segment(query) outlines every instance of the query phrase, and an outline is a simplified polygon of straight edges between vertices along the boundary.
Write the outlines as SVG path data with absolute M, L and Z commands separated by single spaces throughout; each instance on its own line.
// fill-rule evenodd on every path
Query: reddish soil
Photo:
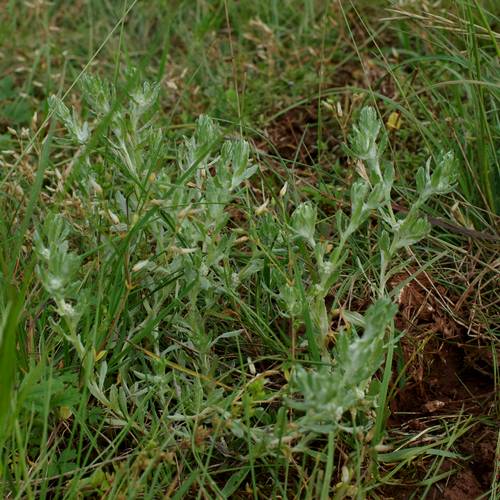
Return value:
M 455 443 L 455 450 L 469 459 L 464 463 L 443 462 L 442 472 L 453 468 L 461 468 L 460 472 L 434 486 L 428 498 L 465 499 L 474 499 L 490 490 L 495 465 L 496 431 L 492 426 L 495 419 L 493 370 L 491 348 L 487 346 L 471 345 L 466 330 L 445 313 L 441 299 L 449 294 L 444 287 L 435 284 L 428 275 L 421 273 L 416 279 L 405 286 L 399 295 L 400 310 L 396 323 L 398 328 L 406 333 L 401 341 L 402 359 L 407 367 L 404 381 L 391 402 L 390 427 L 416 433 L 432 425 L 440 415 L 458 415 L 461 411 L 463 420 L 469 416 L 490 415 L 490 423 L 479 421 Z M 400 274 L 391 281 L 393 287 L 407 279 L 409 274 Z M 407 498 L 403 490 L 398 493 L 393 489 L 390 494 L 395 498 Z M 421 464 L 422 476 L 426 471 L 425 464 Z

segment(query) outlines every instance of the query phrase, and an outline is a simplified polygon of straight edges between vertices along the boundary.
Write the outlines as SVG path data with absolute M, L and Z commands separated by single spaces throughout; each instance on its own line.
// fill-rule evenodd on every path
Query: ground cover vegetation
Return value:
M 499 13 L 495 1 L 408 1 L 230 0 L 2 1 L 0 5 L 0 491 L 2 498 L 493 498 L 500 496 L 498 235 L 500 206 Z

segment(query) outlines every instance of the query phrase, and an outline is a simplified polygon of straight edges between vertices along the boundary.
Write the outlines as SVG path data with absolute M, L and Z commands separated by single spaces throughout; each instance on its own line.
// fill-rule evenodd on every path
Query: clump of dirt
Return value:
M 456 474 L 451 475 L 449 479 L 436 484 L 429 494 L 430 500 L 439 500 L 443 499 L 452 500 L 474 499 L 482 497 L 488 491 L 491 486 L 495 464 L 496 439 L 496 433 L 490 429 L 485 430 L 482 426 L 478 426 L 469 433 L 463 437 L 458 447 L 460 452 L 465 456 L 471 457 L 467 460 L 465 467 Z M 456 463 L 445 461 L 441 468 L 441 472 L 445 473 L 456 467 Z
M 434 499 L 443 498 L 447 500 L 453 500 L 474 499 L 481 495 L 483 491 L 479 482 L 470 469 L 464 469 L 456 475 L 443 492 L 439 491 L 432 494 L 431 498 Z
M 470 345 L 466 330 L 445 311 L 444 302 L 450 293 L 443 286 L 435 283 L 427 273 L 420 273 L 411 281 L 406 283 L 411 277 L 410 273 L 401 273 L 393 278 L 390 284 L 393 289 L 399 287 L 398 301 L 400 308 L 396 321 L 396 327 L 406 333 L 401 342 L 406 371 L 406 382 L 393 401 L 393 419 L 399 423 L 423 414 L 454 412 L 463 409 L 466 413 L 476 414 L 483 413 L 493 392 L 493 371 L 488 371 L 481 362 L 486 359 L 485 353 L 486 349 L 476 345 Z
M 477 428 L 463 438 L 458 447 L 461 453 L 470 457 L 467 461 L 466 467 L 455 476 L 450 479 L 449 483 L 442 488 L 444 498 L 452 500 L 457 500 L 465 498 L 477 498 L 483 493 L 489 490 L 493 477 L 495 464 L 496 440 L 496 433 L 492 430 L 479 425 Z M 436 488 L 436 499 L 439 498 L 439 488 Z
M 466 417 L 492 414 L 494 393 L 493 369 L 487 370 L 488 346 L 470 345 L 467 330 L 446 312 L 445 300 L 453 298 L 445 287 L 435 283 L 427 273 L 420 273 L 411 281 L 407 282 L 410 278 L 410 273 L 401 273 L 392 279 L 390 285 L 400 291 L 397 298 L 400 308 L 396 321 L 397 328 L 406 334 L 401 340 L 402 360 L 406 368 L 404 382 L 398 381 L 401 386 L 390 403 L 391 411 L 389 427 L 406 429 L 410 431 L 423 431 L 434 417 L 461 413 Z M 457 442 L 456 447 L 465 456 L 471 457 L 457 475 L 451 477 L 446 484 L 437 484 L 433 491 L 433 498 L 447 498 L 451 499 L 474 498 L 489 490 L 494 469 L 496 440 L 493 431 L 485 424 L 478 422 L 474 428 Z

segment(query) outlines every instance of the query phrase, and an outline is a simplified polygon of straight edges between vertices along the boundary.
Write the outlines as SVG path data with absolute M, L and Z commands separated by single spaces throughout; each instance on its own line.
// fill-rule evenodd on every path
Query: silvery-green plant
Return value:
M 198 355 L 203 372 L 210 372 L 209 352 L 217 341 L 240 334 L 240 330 L 214 335 L 205 328 L 205 311 L 210 310 L 230 287 L 237 286 L 242 278 L 249 277 L 260 269 L 259 265 L 250 264 L 241 270 L 229 268 L 227 260 L 240 233 L 229 230 L 227 206 L 243 195 L 247 180 L 257 172 L 258 166 L 251 163 L 249 143 L 238 138 L 225 139 L 216 123 L 207 116 L 200 116 L 193 134 L 178 145 L 176 159 L 166 159 L 165 147 L 169 138 L 155 125 L 152 113 L 160 88 L 155 84 L 132 83 L 126 90 L 128 102 L 117 104 L 116 95 L 105 82 L 96 77 L 85 77 L 82 86 L 84 97 L 90 107 L 91 115 L 86 126 L 94 146 L 90 152 L 82 151 L 80 174 L 74 188 L 87 192 L 106 184 L 105 196 L 94 197 L 88 209 L 98 221 L 108 221 L 109 231 L 103 242 L 104 265 L 110 268 L 123 267 L 122 251 L 131 257 L 124 273 L 123 288 L 140 287 L 147 296 L 140 307 L 133 311 L 138 320 L 125 337 L 127 341 L 133 341 L 146 330 L 150 333 L 152 355 L 159 357 L 152 360 L 153 374 L 121 366 L 122 387 L 133 401 L 142 393 L 151 382 L 168 381 L 171 375 L 161 358 L 173 350 L 162 347 L 158 327 L 161 318 L 168 322 L 173 333 Z M 107 360 L 101 360 L 92 371 L 92 392 L 115 409 L 116 387 L 112 384 L 104 396 Z M 130 350 L 130 343 L 117 344 L 115 335 L 105 337 L 105 343 L 85 345 L 84 350 L 95 349 L 97 358 L 103 346 L 116 352 Z M 73 126 L 67 119 L 68 114 L 78 125 L 81 121 L 75 111 L 71 112 L 55 97 L 50 101 L 58 118 L 68 127 Z M 169 315 L 162 314 L 166 303 L 179 304 Z M 77 148 L 81 145 L 69 129 L 71 139 Z M 98 168 L 104 161 L 109 171 Z
M 55 96 L 51 96 L 49 99 L 49 105 L 57 117 L 64 125 L 70 134 L 72 139 L 78 144 L 82 146 L 86 144 L 90 137 L 90 131 L 88 122 L 81 122 L 80 118 L 77 115 L 74 108 L 71 112 L 61 99 Z
M 352 431 L 350 423 L 342 424 L 341 419 L 347 411 L 370 410 L 374 400 L 367 395 L 372 378 L 383 362 L 386 348 L 385 343 L 385 333 L 396 311 L 396 306 L 387 299 L 380 299 L 368 309 L 364 317 L 364 332 L 362 336 L 358 335 L 354 327 L 339 332 L 332 365 L 313 370 L 308 370 L 299 365 L 295 369 L 292 386 L 303 398 L 289 400 L 289 406 L 305 413 L 299 420 L 299 425 L 304 429 L 316 432 L 332 432 L 339 426 L 345 430 Z
M 431 159 L 427 161 L 425 167 L 420 167 L 416 176 L 417 199 L 413 202 L 407 214 L 396 218 L 392 207 L 391 192 L 394 176 L 394 167 L 388 162 L 384 162 L 382 156 L 387 140 L 387 135 L 383 133 L 379 146 L 377 142 L 381 125 L 374 108 L 368 107 L 361 111 L 358 124 L 354 126 L 350 141 L 350 147 L 346 148 L 359 163 L 359 167 L 367 173 L 360 182 L 365 186 L 373 186 L 373 192 L 378 190 L 377 203 L 370 203 L 369 198 L 365 201 L 363 196 L 357 196 L 357 210 L 354 209 L 354 198 L 353 202 L 353 213 L 368 214 L 376 208 L 383 225 L 378 241 L 381 255 L 381 271 L 379 283 L 379 294 L 383 297 L 387 278 L 387 272 L 390 261 L 396 254 L 398 250 L 412 245 L 424 238 L 430 232 L 430 226 L 426 218 L 419 215 L 419 211 L 432 196 L 447 193 L 452 189 L 455 182 L 457 169 L 453 154 L 449 152 L 438 157 L 432 174 L 430 169 Z
M 391 263 L 401 249 L 414 244 L 426 236 L 430 229 L 429 222 L 418 213 L 431 196 L 445 193 L 451 190 L 455 181 L 455 165 L 453 155 L 449 153 L 440 156 L 432 174 L 429 160 L 424 168 L 420 168 L 417 175 L 417 199 L 406 215 L 396 217 L 392 207 L 391 192 L 394 180 L 394 169 L 391 163 L 383 161 L 382 153 L 387 142 L 386 134 L 378 141 L 382 127 L 375 110 L 369 107 L 361 111 L 358 123 L 354 126 L 348 150 L 357 162 L 362 177 L 351 188 L 351 218 L 346 222 L 341 214 L 337 214 L 337 230 L 339 234 L 339 241 L 329 257 L 325 258 L 325 243 L 315 243 L 316 209 L 307 204 L 300 205 L 292 216 L 292 227 L 300 222 L 300 227 L 294 227 L 295 233 L 306 240 L 315 250 L 317 277 L 314 283 L 304 284 L 308 313 L 316 323 L 317 343 L 321 348 L 323 361 L 329 365 L 317 370 L 307 370 L 299 366 L 295 371 L 291 387 L 302 396 L 302 400 L 293 400 L 290 405 L 305 412 L 301 422 L 307 428 L 320 432 L 333 430 L 339 423 L 344 413 L 366 403 L 366 391 L 371 379 L 381 366 L 387 351 L 392 354 L 393 347 L 392 322 L 396 309 L 389 301 L 386 286 Z M 348 239 L 373 213 L 377 214 L 382 226 L 378 238 L 381 265 L 378 287 L 378 299 L 361 320 L 365 327 L 365 334 L 360 338 L 354 333 L 350 337 L 344 329 L 337 336 L 336 351 L 331 358 L 322 340 L 327 336 L 331 321 L 324 300 L 335 280 L 346 256 Z M 293 287 L 287 285 L 280 294 L 289 305 L 289 313 L 296 315 L 299 310 L 300 294 L 292 294 Z M 387 369 L 384 378 L 386 383 L 390 373 Z
M 63 217 L 58 215 L 49 215 L 46 219 L 43 226 L 34 232 L 34 249 L 38 259 L 36 270 L 42 284 L 55 303 L 59 316 L 65 319 L 69 331 L 65 336 L 74 346 L 79 356 L 83 359 L 86 352 L 76 329 L 77 325 L 85 306 L 84 300 L 77 300 L 77 290 L 80 284 L 76 277 L 80 266 L 80 258 L 75 254 L 69 251 L 69 247 L 67 239 L 69 232 L 67 224 Z
M 109 400 L 104 394 L 104 379 L 107 366 L 105 361 L 102 362 L 99 371 L 95 371 L 96 351 L 91 339 L 82 339 L 79 330 L 79 324 L 82 316 L 89 305 L 89 292 L 82 288 L 82 282 L 78 275 L 80 270 L 81 258 L 69 250 L 68 236 L 70 231 L 67 223 L 62 216 L 50 214 L 46 219 L 42 227 L 35 231 L 34 238 L 34 250 L 37 257 L 36 272 L 44 288 L 55 304 L 55 312 L 60 320 L 51 316 L 51 326 L 75 351 L 81 364 L 85 381 L 90 391 L 99 401 L 107 406 L 112 406 Z
M 102 242 L 104 265 L 114 269 L 123 267 L 122 297 L 126 300 L 131 289 L 140 288 L 144 300 L 128 312 L 130 327 L 121 337 L 107 336 L 104 343 L 79 338 L 79 317 L 76 313 L 68 331 L 60 332 L 88 365 L 85 371 L 90 392 L 111 411 L 115 421 L 125 422 L 129 403 L 138 404 L 153 384 L 157 401 L 165 408 L 171 398 L 194 401 L 184 412 L 200 414 L 214 393 L 207 392 L 198 380 L 194 386 L 186 378 L 171 373 L 169 357 L 175 355 L 177 367 L 192 364 L 203 374 L 213 373 L 210 352 L 219 341 L 237 338 L 243 330 L 213 331 L 206 319 L 229 299 L 238 299 L 239 288 L 251 288 L 254 275 L 266 276 L 265 292 L 280 305 L 280 315 L 290 318 L 293 329 L 304 323 L 309 357 L 323 366 L 318 369 L 295 368 L 291 379 L 289 405 L 303 413 L 299 423 L 302 431 L 329 432 L 337 427 L 351 430 L 352 425 L 343 421 L 346 412 L 357 413 L 363 426 L 371 426 L 370 409 L 377 406 L 377 399 L 369 394 L 371 381 L 383 363 L 387 351 L 393 349 L 392 324 L 395 308 L 388 299 L 385 286 L 392 262 L 401 249 L 420 240 L 429 230 L 427 222 L 417 214 L 431 196 L 448 191 L 453 183 L 453 157 L 444 154 L 431 174 L 429 164 L 417 174 L 418 199 L 406 216 L 395 216 L 390 202 L 395 170 L 382 156 L 386 139 L 374 109 L 363 109 L 350 141 L 350 153 L 357 162 L 361 177 L 350 187 L 351 209 L 349 217 L 340 212 L 336 215 L 336 238 L 329 241 L 318 236 L 318 209 L 311 201 L 298 204 L 284 225 L 264 209 L 249 221 L 249 243 L 252 251 L 243 266 L 233 259 L 238 239 L 247 231 L 230 230 L 228 207 L 248 197 L 247 182 L 259 169 L 250 159 L 250 145 L 240 138 L 225 139 L 217 124 L 205 115 L 198 118 L 194 133 L 180 142 L 174 159 L 167 153 L 165 133 L 155 125 L 153 111 L 159 91 L 158 85 L 133 83 L 125 92 L 129 101 L 116 105 L 116 92 L 98 78 L 86 77 L 82 89 L 92 112 L 87 123 L 55 99 L 51 101 L 57 116 L 65 124 L 79 153 L 81 175 L 76 180 L 77 189 L 96 194 L 88 208 L 96 220 L 106 220 L 110 229 Z M 376 301 L 363 318 L 356 316 L 350 327 L 334 334 L 331 330 L 331 315 L 326 299 L 338 281 L 348 256 L 351 238 L 373 214 L 380 222 L 379 241 L 381 268 Z M 57 303 L 78 309 L 78 300 L 69 283 L 80 284 L 68 270 L 76 272 L 80 260 L 68 252 L 67 234 L 58 221 L 49 222 L 46 232 L 37 236 L 40 280 Z M 108 364 L 100 349 L 111 349 L 116 357 L 130 350 L 134 342 L 147 336 L 150 367 L 120 365 L 121 385 L 107 383 Z M 167 345 L 161 341 L 161 321 L 179 344 Z M 233 423 L 235 435 L 246 426 L 237 418 Z M 333 334 L 337 341 L 333 352 L 328 344 Z M 276 436 L 273 429 L 265 429 L 262 436 Z M 84 148 L 90 140 L 96 146 L 89 152 Z M 60 254 L 44 250 L 57 245 Z M 58 305 L 59 313 L 63 318 L 64 306 Z M 104 196 L 98 187 L 107 184 Z M 82 143 L 82 129 L 88 135 Z M 355 329 L 365 330 L 361 337 Z M 186 357 L 183 346 L 191 351 Z

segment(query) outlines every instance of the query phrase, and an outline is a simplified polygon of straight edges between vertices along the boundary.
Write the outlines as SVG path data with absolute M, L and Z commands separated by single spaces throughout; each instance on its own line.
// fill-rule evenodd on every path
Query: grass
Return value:
M 0 493 L 6 498 L 259 498 L 263 497 L 302 498 L 496 498 L 498 494 L 499 403 L 498 192 L 500 177 L 498 158 L 498 13 L 493 2 L 444 2 L 417 10 L 381 2 L 256 1 L 40 2 L 3 2 L 0 17 L 0 301 Z

